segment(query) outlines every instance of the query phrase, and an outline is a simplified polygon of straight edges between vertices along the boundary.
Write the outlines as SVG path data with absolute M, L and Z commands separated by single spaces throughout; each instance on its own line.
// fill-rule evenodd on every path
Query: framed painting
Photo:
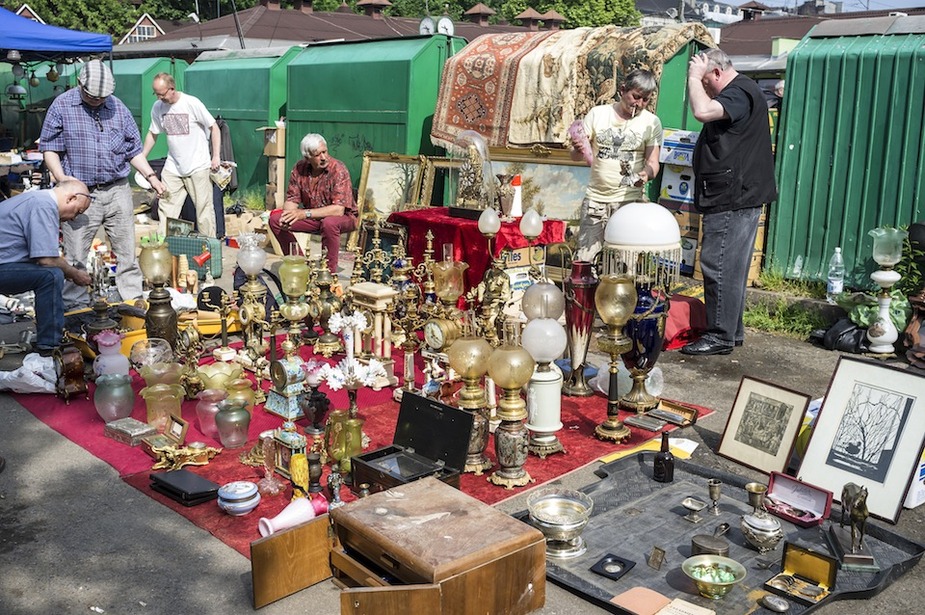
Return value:
M 421 180 L 423 166 L 422 157 L 402 155 L 393 153 L 387 154 L 364 152 L 361 177 L 358 187 L 357 203 L 360 227 L 364 220 L 375 218 L 384 220 L 393 212 L 415 207 L 420 198 Z M 353 231 L 348 239 L 347 249 L 353 249 L 359 241 L 359 232 Z
M 423 208 L 433 206 L 445 206 L 446 202 L 446 189 L 450 183 L 458 184 L 458 173 L 463 161 L 459 160 L 446 157 L 425 157 L 420 201 L 418 208 Z
M 769 475 L 773 471 L 783 473 L 786 469 L 811 396 L 747 376 L 741 379 L 738 391 L 717 451 L 721 455 Z
M 523 211 L 533 207 L 542 215 L 552 219 L 565 220 L 569 226 L 578 224 L 581 204 L 590 179 L 590 167 L 584 163 L 571 160 L 567 149 L 551 149 L 544 146 L 535 146 L 531 148 L 518 149 L 512 148 L 490 148 L 492 173 L 496 175 L 521 175 L 522 182 L 521 195 Z
M 897 521 L 906 492 L 918 466 L 925 437 L 925 376 L 885 364 L 843 356 L 839 359 L 797 475 L 799 479 L 832 491 L 839 502 L 846 484 L 851 483 L 867 488 L 869 496 L 867 502 L 870 514 L 893 523 Z
M 195 228 L 195 223 L 186 220 L 175 218 L 166 218 L 166 236 L 190 237 L 194 232 Z

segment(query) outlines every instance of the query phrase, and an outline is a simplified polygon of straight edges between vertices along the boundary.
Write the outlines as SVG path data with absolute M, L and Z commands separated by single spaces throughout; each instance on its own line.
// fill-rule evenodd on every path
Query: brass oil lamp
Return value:
M 341 311 L 343 304 L 342 300 L 330 289 L 335 280 L 325 265 L 318 271 L 315 283 L 319 290 L 317 301 L 317 317 L 322 333 L 314 343 L 314 352 L 328 358 L 334 354 L 345 350 L 339 337 L 331 332 L 329 325 L 329 320 L 331 316 Z
M 473 335 L 472 328 L 472 316 L 464 326 L 463 336 L 455 341 L 447 351 L 449 365 L 460 377 L 464 384 L 459 394 L 458 407 L 473 414 L 473 426 L 470 435 L 464 472 L 472 472 L 479 476 L 493 465 L 484 453 L 489 435 L 489 412 L 485 390 L 480 385 L 480 381 L 487 371 L 489 359 L 492 353 L 492 347 L 484 338 Z
M 176 349 L 178 330 L 178 316 L 176 310 L 172 307 L 170 294 L 166 287 L 171 278 L 172 270 L 172 258 L 167 245 L 164 241 L 143 241 L 139 259 L 139 266 L 146 279 L 153 287 L 149 294 L 145 323 L 146 334 L 148 338 L 158 338 L 166 340 L 172 349 Z
M 618 369 L 620 355 L 628 351 L 633 343 L 623 332 L 623 328 L 632 315 L 637 299 L 637 295 L 633 281 L 630 277 L 613 274 L 608 274 L 601 277 L 600 282 L 595 292 L 595 303 L 599 314 L 607 327 L 607 331 L 598 337 L 599 348 L 610 355 L 607 419 L 595 428 L 595 435 L 602 440 L 621 442 L 629 438 L 632 432 L 619 420 Z

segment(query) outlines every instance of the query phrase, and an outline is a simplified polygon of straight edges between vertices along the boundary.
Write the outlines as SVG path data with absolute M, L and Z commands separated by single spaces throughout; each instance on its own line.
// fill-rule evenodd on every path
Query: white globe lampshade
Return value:
M 537 318 L 527 323 L 521 335 L 522 345 L 537 363 L 548 363 L 560 357 L 566 348 L 567 342 L 567 337 L 564 327 L 555 320 L 548 318 Z
M 528 321 L 538 318 L 546 318 L 557 320 L 564 314 L 565 302 L 563 292 L 552 282 L 540 281 L 529 286 L 524 293 L 522 300 L 522 310 Z
M 630 246 L 653 250 L 669 249 L 679 244 L 681 239 L 679 224 L 673 214 L 661 205 L 650 203 L 629 203 L 621 207 L 611 215 L 605 229 L 604 242 L 616 246 Z
M 478 221 L 478 228 L 480 233 L 486 236 L 492 237 L 498 233 L 501 227 L 501 221 L 495 209 L 491 207 L 487 207 L 480 215 Z
M 536 239 L 541 233 L 543 229 L 543 224 L 542 219 L 535 209 L 529 209 L 524 214 L 520 222 L 519 228 L 522 234 L 529 240 Z

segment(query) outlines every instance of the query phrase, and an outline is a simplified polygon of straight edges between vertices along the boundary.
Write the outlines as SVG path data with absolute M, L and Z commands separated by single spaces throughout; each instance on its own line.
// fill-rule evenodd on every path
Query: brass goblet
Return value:
M 709 496 L 712 502 L 710 513 L 717 516 L 720 514 L 718 503 L 721 493 L 722 481 L 714 478 L 708 480 L 708 486 Z
M 759 482 L 750 482 L 744 486 L 748 495 L 748 500 L 750 505 L 753 506 L 753 513 L 757 515 L 764 512 L 764 508 L 763 501 L 768 489 L 767 485 Z

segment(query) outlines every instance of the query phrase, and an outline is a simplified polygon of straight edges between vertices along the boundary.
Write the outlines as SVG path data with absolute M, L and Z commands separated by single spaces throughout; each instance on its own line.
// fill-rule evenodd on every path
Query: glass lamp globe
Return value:
M 486 340 L 480 337 L 464 337 L 456 340 L 447 350 L 447 356 L 450 367 L 460 375 L 464 380 L 477 379 L 486 373 L 488 366 L 488 361 L 492 353 L 492 348 Z
M 267 259 L 267 254 L 262 245 L 265 240 L 263 235 L 256 233 L 242 233 L 236 238 L 240 249 L 237 256 L 237 263 L 245 274 L 249 276 L 256 276 L 262 271 Z
M 522 334 L 523 346 L 538 364 L 547 364 L 561 356 L 567 346 L 567 335 L 562 325 L 552 318 L 535 318 L 527 323 Z
M 495 349 L 490 356 L 488 364 L 488 374 L 497 385 L 503 389 L 510 390 L 518 390 L 529 381 L 535 368 L 535 361 L 528 351 L 521 346 L 511 344 L 507 344 Z
M 299 297 L 305 294 L 307 289 L 308 279 L 310 270 L 304 256 L 290 256 L 283 257 L 283 262 L 279 270 L 279 275 L 282 287 L 282 292 L 288 297 Z
M 495 236 L 499 231 L 501 227 L 501 221 L 496 211 L 493 207 L 487 207 L 480 215 L 478 219 L 478 228 L 480 233 L 484 236 L 491 238 Z
M 638 299 L 634 283 L 630 277 L 613 274 L 606 274 L 600 278 L 600 282 L 595 292 L 595 305 L 602 320 L 610 327 L 622 327 L 633 313 Z
M 564 314 L 565 300 L 563 293 L 555 284 L 545 281 L 540 281 L 529 286 L 524 293 L 521 306 L 522 310 L 528 321 L 538 318 L 547 318 L 557 320 Z
M 21 65 L 17 63 L 18 64 L 13 64 L 12 69 L 13 76 L 17 79 L 21 79 L 25 74 L 25 69 Z
M 543 227 L 543 222 L 541 216 L 532 208 L 526 211 L 521 219 L 519 227 L 521 233 L 529 240 L 535 240 L 542 233 Z
M 618 246 L 644 246 L 652 250 L 656 250 L 674 246 L 681 241 L 680 228 L 673 214 L 663 206 L 652 203 L 630 203 L 621 207 L 612 214 L 605 228 L 604 242 Z
M 32 71 L 29 81 L 30 86 L 33 87 L 38 87 L 41 83 L 40 79 L 36 75 L 35 71 Z
M 888 268 L 894 266 L 901 260 L 904 241 L 908 235 L 907 231 L 894 228 L 881 227 L 870 230 L 869 234 L 873 239 L 873 259 L 879 266 Z

